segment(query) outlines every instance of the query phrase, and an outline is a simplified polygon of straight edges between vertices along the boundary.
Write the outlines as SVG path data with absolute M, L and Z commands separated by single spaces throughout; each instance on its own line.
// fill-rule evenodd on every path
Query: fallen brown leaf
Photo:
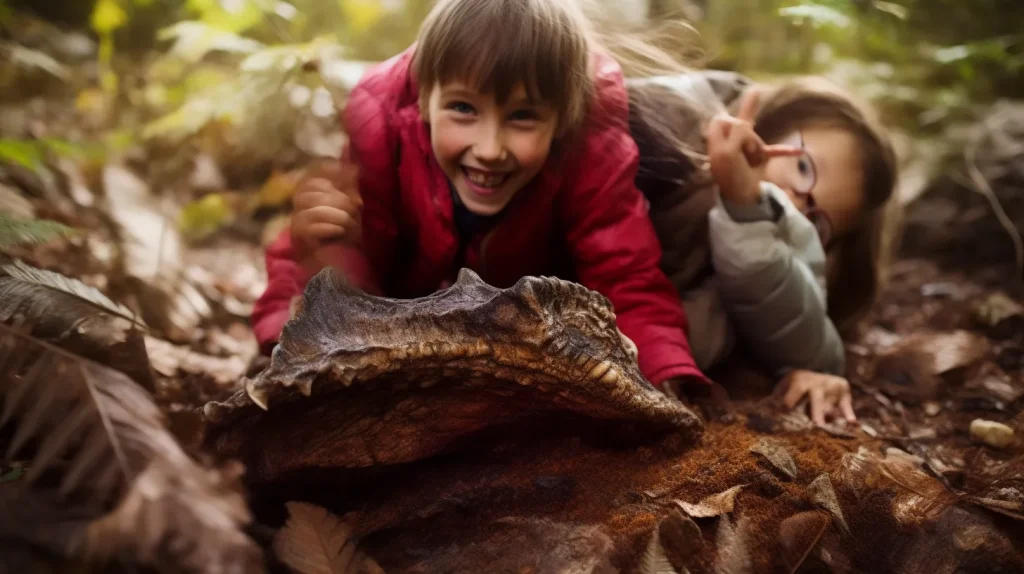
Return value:
M 679 574 L 677 570 L 671 564 L 660 541 L 659 529 L 655 528 L 652 533 L 646 549 L 639 565 L 638 574 Z
M 761 455 L 769 461 L 771 465 L 791 479 L 797 478 L 798 470 L 795 462 L 784 446 L 776 442 L 762 439 L 751 448 L 751 452 Z
M 383 574 L 383 570 L 373 559 L 359 551 L 351 537 L 353 527 L 321 507 L 301 502 L 288 502 L 287 506 L 290 516 L 284 527 L 275 536 L 273 544 L 274 552 L 281 561 L 297 574 Z
M 719 516 L 734 511 L 735 499 L 738 494 L 746 485 L 737 485 L 727 490 L 717 494 L 706 497 L 696 504 L 692 504 L 682 501 L 675 501 L 688 515 L 697 518 L 705 518 Z
M 814 480 L 808 487 L 808 492 L 813 503 L 831 514 L 835 522 L 844 534 L 849 535 L 850 531 L 845 519 L 830 478 L 827 473 L 823 473 Z
M 744 517 L 738 520 L 734 526 L 727 515 L 723 515 L 719 524 L 716 534 L 717 556 L 714 566 L 714 573 L 719 574 L 745 574 L 753 571 L 752 559 L 750 555 L 747 537 L 749 526 L 749 519 Z
M 95 509 L 75 536 L 85 538 L 85 545 L 74 553 L 99 562 L 117 556 L 133 565 L 159 565 L 181 572 L 222 572 L 237 567 L 249 572 L 261 572 L 260 552 L 241 529 L 251 518 L 240 485 L 241 468 L 237 465 L 221 469 L 200 467 L 185 453 L 166 427 L 164 417 L 148 393 L 126 375 L 0 325 L 0 396 L 3 402 L 2 426 L 13 420 L 14 434 L 7 456 L 16 455 L 29 445 L 36 444 L 23 487 L 58 498 L 69 513 L 73 507 L 70 500 L 88 504 Z M 55 530 L 53 521 L 65 521 L 64 516 L 36 516 L 37 524 L 20 524 L 25 531 Z M 44 472 L 52 474 L 56 481 L 43 479 Z
M 785 519 L 779 526 L 779 540 L 785 551 L 786 564 L 790 567 L 790 573 L 796 572 L 814 549 L 828 528 L 830 523 L 829 517 L 820 511 L 806 511 Z

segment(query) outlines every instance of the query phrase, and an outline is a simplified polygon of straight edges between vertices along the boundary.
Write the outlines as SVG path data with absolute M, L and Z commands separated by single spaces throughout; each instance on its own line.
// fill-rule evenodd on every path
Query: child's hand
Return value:
M 361 221 L 360 214 L 363 203 L 357 188 L 357 169 L 354 165 L 332 160 L 328 160 L 312 167 L 299 184 L 293 199 L 294 212 L 291 225 L 292 238 L 299 248 L 309 256 L 315 256 L 316 251 L 328 244 L 342 244 L 356 246 L 361 243 Z
M 856 418 L 852 406 L 852 397 L 849 383 L 845 378 L 827 374 L 803 370 L 798 370 L 790 373 L 783 382 L 786 387 L 783 401 L 788 408 L 795 408 L 805 395 L 809 396 L 811 419 L 820 426 L 825 425 L 826 415 L 835 418 L 843 417 L 849 422 L 855 422 Z
M 750 89 L 743 95 L 737 117 L 723 113 L 715 116 L 709 123 L 706 133 L 709 161 L 712 175 L 724 199 L 736 204 L 756 204 L 760 197 L 759 183 L 762 178 L 761 169 L 766 161 L 773 157 L 802 155 L 803 151 L 799 147 L 784 145 L 768 145 L 755 133 L 753 123 L 758 107 L 759 95 L 755 89 Z

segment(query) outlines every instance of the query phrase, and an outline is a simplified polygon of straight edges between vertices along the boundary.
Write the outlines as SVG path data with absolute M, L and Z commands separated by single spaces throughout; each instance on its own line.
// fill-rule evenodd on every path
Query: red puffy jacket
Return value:
M 638 345 L 640 370 L 655 385 L 674 377 L 704 378 L 694 363 L 685 333 L 686 319 L 676 291 L 659 267 L 661 249 L 648 216 L 644 199 L 634 185 L 639 153 L 629 131 L 627 95 L 620 66 L 608 56 L 595 56 L 595 99 L 590 110 L 593 120 L 573 147 L 553 152 L 538 176 L 512 199 L 498 223 L 483 235 L 469 238 L 462 264 L 476 271 L 485 282 L 507 288 L 524 276 L 550 275 L 578 282 L 607 296 L 615 307 L 619 328 Z M 359 188 L 364 201 L 362 250 L 335 248 L 333 265 L 343 270 L 350 281 L 367 292 L 402 298 L 427 296 L 453 280 L 458 270 L 460 240 L 453 219 L 453 201 L 447 179 L 433 156 L 428 125 L 419 114 L 417 86 L 410 70 L 414 47 L 370 69 L 351 92 L 342 120 L 350 139 L 347 152 L 360 167 Z M 252 324 L 262 352 L 270 353 L 289 315 L 289 300 L 301 294 L 310 276 L 297 262 L 287 230 L 267 249 L 268 288 L 254 306 Z

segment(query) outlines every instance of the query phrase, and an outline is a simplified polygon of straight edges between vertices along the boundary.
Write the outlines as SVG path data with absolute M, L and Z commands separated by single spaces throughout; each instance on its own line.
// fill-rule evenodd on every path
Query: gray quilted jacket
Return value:
M 714 366 L 740 345 L 776 376 L 797 368 L 843 375 L 845 358 L 842 340 L 826 312 L 825 255 L 813 225 L 798 211 L 780 188 L 763 181 L 761 202 L 753 206 L 731 206 L 722 201 L 705 171 L 698 168 L 692 154 L 680 154 L 677 146 L 667 145 L 657 131 L 666 127 L 692 151 L 704 152 L 698 130 L 704 117 L 731 104 L 750 82 L 738 75 L 721 72 L 689 73 L 684 79 L 630 80 L 631 129 L 640 149 L 641 163 L 637 184 L 650 202 L 650 216 L 663 247 L 662 267 L 680 292 L 689 322 L 689 337 L 696 361 L 703 370 Z M 709 98 L 719 99 L 712 106 L 706 103 Z

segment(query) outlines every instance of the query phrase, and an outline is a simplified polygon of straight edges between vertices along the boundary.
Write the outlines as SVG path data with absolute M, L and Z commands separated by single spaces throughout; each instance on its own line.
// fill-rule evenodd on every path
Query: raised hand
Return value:
M 294 211 L 291 224 L 292 239 L 307 265 L 320 269 L 331 259 L 325 252 L 340 246 L 360 246 L 362 241 L 361 224 L 361 211 L 363 204 L 357 185 L 358 170 L 355 165 L 332 159 L 314 165 L 302 179 L 292 200 Z
M 758 109 L 759 95 L 756 89 L 749 89 L 742 97 L 739 110 L 735 117 L 725 113 L 717 114 L 709 123 L 706 134 L 711 173 L 718 186 L 723 198 L 733 203 L 744 204 L 756 203 L 760 197 L 759 182 L 761 178 L 761 168 L 771 157 L 799 156 L 804 152 L 798 147 L 786 145 L 767 145 L 755 132 L 753 123 Z

